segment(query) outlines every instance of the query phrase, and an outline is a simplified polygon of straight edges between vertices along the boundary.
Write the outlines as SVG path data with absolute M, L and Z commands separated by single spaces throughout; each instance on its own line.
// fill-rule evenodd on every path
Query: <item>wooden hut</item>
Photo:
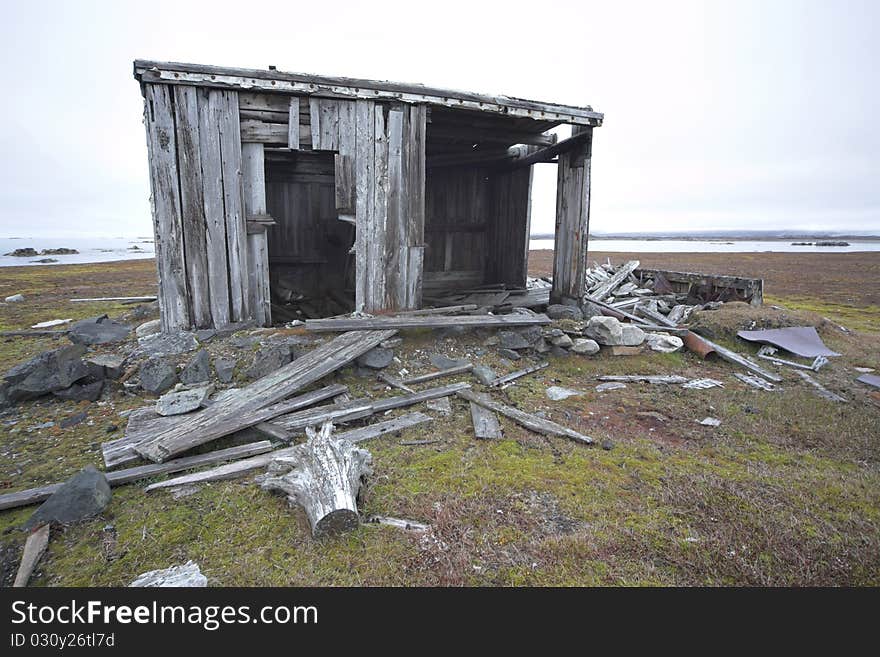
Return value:
M 589 212 L 592 128 L 602 125 L 603 114 L 586 108 L 396 83 L 211 66 L 136 60 L 133 68 L 144 98 L 161 314 L 163 330 L 217 327 L 247 321 L 268 325 L 291 318 L 289 308 L 307 309 L 307 315 L 326 315 L 359 310 L 374 313 L 420 308 L 423 299 L 445 289 L 473 288 L 495 283 L 517 288 L 526 285 L 532 164 L 558 161 L 553 301 L 579 300 L 583 297 Z M 548 130 L 563 123 L 573 125 L 572 137 L 558 142 Z

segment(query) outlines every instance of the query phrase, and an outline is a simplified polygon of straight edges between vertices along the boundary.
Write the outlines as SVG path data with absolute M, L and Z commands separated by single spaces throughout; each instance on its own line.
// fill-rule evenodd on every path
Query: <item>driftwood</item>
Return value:
M 541 434 L 565 437 L 584 444 L 594 444 L 594 439 L 563 426 L 504 404 L 497 402 L 486 397 L 482 397 L 469 390 L 463 390 L 456 393 L 463 398 L 509 418 L 528 429 Z
M 254 422 L 259 410 L 278 402 L 340 368 L 392 336 L 396 331 L 354 331 L 339 336 L 270 374 L 261 378 L 205 410 L 192 414 L 184 421 L 135 446 L 135 451 L 151 460 L 160 462 L 189 449 L 255 424 L 267 418 L 262 417 Z
M 597 377 L 598 380 L 609 382 L 645 382 L 655 384 L 683 384 L 689 381 L 686 377 L 675 375 L 603 375 Z
M 136 445 L 170 428 L 176 427 L 187 420 L 187 416 L 174 416 L 164 417 L 157 414 L 153 407 L 138 409 L 131 413 L 125 434 L 122 438 L 102 444 L 102 451 L 106 467 L 112 468 L 141 459 L 139 455 L 134 449 Z M 237 419 L 242 428 L 255 425 L 264 430 L 262 423 L 272 418 L 314 405 L 321 401 L 337 396 L 347 391 L 347 386 L 334 384 L 287 400 L 249 414 L 244 414 Z M 238 391 L 227 391 L 226 395 L 235 395 Z
M 403 385 L 413 385 L 448 376 L 470 372 L 473 368 L 472 363 L 467 363 L 461 365 L 409 378 L 402 381 Z
M 289 447 L 260 454 L 256 456 L 223 465 L 215 468 L 178 477 L 148 485 L 144 490 L 148 492 L 165 488 L 170 488 L 188 484 L 213 482 L 238 478 L 267 466 L 273 459 L 286 454 L 293 448 Z
M 26 540 L 19 568 L 12 587 L 26 587 L 29 580 L 37 563 L 44 553 L 48 544 L 50 533 L 50 524 L 44 524 L 32 532 Z
M 172 460 L 162 464 L 151 464 L 105 473 L 108 483 L 112 487 L 163 474 L 167 474 L 197 467 L 244 458 L 271 451 L 272 447 L 270 441 L 265 440 L 203 454 Z M 6 494 L 0 496 L 0 510 L 35 504 L 48 499 L 62 484 L 58 483 Z
M 550 324 L 551 320 L 544 314 L 528 315 L 512 314 L 508 315 L 474 315 L 452 316 L 397 316 L 393 317 L 383 316 L 368 318 L 327 319 L 305 320 L 306 330 L 335 332 L 365 330 L 422 328 L 473 327 L 509 327 Z
M 525 368 L 497 378 L 489 383 L 489 387 L 497 387 L 502 386 L 522 377 L 541 370 L 549 366 L 549 362 L 543 362 L 536 365 Z
M 475 437 L 479 439 L 498 439 L 502 438 L 502 429 L 495 412 L 475 402 L 469 402 L 472 421 Z M 491 399 L 484 393 L 473 393 L 485 399 Z
M 308 441 L 290 449 L 282 456 L 277 456 L 271 463 L 268 475 L 261 479 L 261 488 L 270 491 L 280 491 L 286 494 L 290 503 L 299 505 L 304 509 L 311 525 L 313 536 L 320 537 L 338 534 L 356 528 L 360 522 L 357 507 L 357 497 L 365 477 L 372 473 L 371 465 L 372 457 L 368 451 L 357 448 L 349 441 L 333 436 L 333 424 L 326 423 L 317 431 L 307 428 Z

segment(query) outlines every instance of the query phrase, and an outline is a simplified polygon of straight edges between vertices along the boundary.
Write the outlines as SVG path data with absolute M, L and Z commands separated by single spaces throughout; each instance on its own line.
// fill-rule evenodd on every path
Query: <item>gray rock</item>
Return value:
M 602 308 L 597 305 L 593 303 L 588 301 L 581 308 L 583 316 L 583 319 L 587 320 L 595 316 L 602 316 Z
M 511 349 L 506 348 L 502 348 L 498 350 L 499 356 L 515 361 L 520 359 L 521 355 L 516 351 Z
M 233 379 L 234 371 L 238 361 L 233 357 L 218 357 L 214 359 L 214 367 L 218 380 L 223 383 L 231 383 Z
M 497 378 L 496 373 L 490 368 L 484 365 L 477 365 L 473 368 L 472 372 L 479 382 L 486 386 Z
M 645 332 L 637 326 L 629 324 L 621 324 L 622 332 L 620 346 L 638 346 L 644 343 L 646 336 Z
M 153 394 L 161 394 L 173 386 L 178 381 L 176 366 L 172 361 L 164 357 L 152 357 L 146 361 L 141 365 L 139 375 L 142 388 L 146 391 Z
M 466 364 L 470 361 L 463 359 L 453 359 L 440 354 L 431 354 L 429 357 L 431 364 L 438 369 L 442 370 Z
M 452 409 L 449 397 L 442 397 L 442 398 L 426 401 L 426 407 L 427 409 L 438 413 L 444 416 L 448 416 L 452 414 Z
M 532 349 L 542 338 L 542 328 L 539 326 L 528 326 L 517 331 Z
M 585 331 L 586 335 L 602 345 L 620 345 L 623 335 L 623 330 L 621 324 L 616 318 L 604 316 L 595 316 L 590 318 Z
M 68 337 L 74 344 L 92 345 L 118 342 L 126 339 L 131 331 L 131 326 L 110 319 L 105 315 L 75 322 L 69 330 Z
M 604 392 L 621 389 L 625 389 L 627 387 L 625 383 L 619 382 L 606 382 L 600 384 L 596 386 L 596 392 Z
M 613 449 L 615 445 L 614 444 L 612 440 L 606 438 L 602 440 L 600 444 L 602 449 L 606 451 L 609 451 Z
M 647 333 L 646 338 L 647 344 L 651 350 L 663 353 L 670 353 L 679 350 L 683 345 L 683 341 L 681 338 L 664 333 Z
M 393 360 L 394 356 L 394 350 L 377 346 L 365 353 L 356 360 L 358 366 L 375 370 L 382 369 L 389 366 Z
M 100 378 L 117 379 L 122 375 L 125 361 L 124 357 L 113 354 L 99 354 L 88 357 L 85 361 L 92 369 L 90 375 L 98 377 L 98 371 L 100 371 Z
M 111 491 L 105 475 L 92 466 L 88 466 L 59 487 L 31 516 L 24 525 L 25 530 L 47 523 L 69 524 L 96 515 L 105 509 L 111 498 Z
M 600 351 L 600 347 L 598 343 L 591 339 L 579 338 L 574 340 L 571 351 L 582 355 L 594 355 Z
M 158 414 L 164 416 L 178 415 L 196 410 L 203 405 L 213 390 L 213 386 L 204 386 L 202 387 L 167 393 L 163 395 L 157 400 L 155 409 Z
M 526 349 L 530 346 L 526 340 L 519 332 L 508 330 L 498 332 L 499 343 L 498 343 L 501 348 L 509 350 Z
M 24 296 L 21 294 L 14 294 L 5 298 L 5 302 L 10 303 L 16 303 L 24 301 Z
M 146 337 L 151 335 L 158 334 L 161 330 L 161 322 L 158 318 L 141 324 L 136 327 L 135 331 L 137 338 Z
M 191 560 L 185 564 L 147 572 L 139 575 L 128 587 L 207 587 L 207 578 L 202 574 L 198 565 Z
M 104 380 L 98 380 L 86 383 L 76 383 L 68 388 L 58 391 L 54 391 L 52 394 L 57 397 L 65 400 L 80 401 L 88 401 L 93 402 L 100 398 L 102 392 L 104 387 Z
M 138 338 L 139 346 L 136 353 L 139 355 L 152 356 L 161 356 L 178 355 L 196 350 L 199 345 L 193 333 L 189 332 L 179 332 L 177 333 L 160 333 Z
M 582 312 L 579 307 L 559 304 L 551 304 L 548 308 L 546 313 L 549 318 L 556 320 L 564 320 L 564 319 L 580 321 L 584 318 Z
M 554 338 L 559 337 L 565 334 L 563 330 L 558 328 L 550 328 L 546 330 L 545 337 L 550 339 Z
M 280 344 L 277 343 L 265 345 L 259 348 L 255 354 L 252 363 L 244 373 L 250 379 L 255 380 L 267 375 L 288 364 L 291 360 L 290 349 L 286 344 Z
M 55 391 L 65 389 L 89 374 L 89 367 L 81 358 L 86 349 L 81 345 L 70 345 L 54 350 L 45 352 L 8 370 L 4 376 L 7 385 L 6 394 L 10 402 L 36 398 Z
M 579 396 L 585 394 L 581 391 L 557 386 L 552 386 L 546 389 L 545 393 L 548 398 L 554 401 L 560 401 L 573 396 Z
M 207 342 L 214 338 L 217 334 L 217 329 L 200 329 L 195 332 L 195 336 L 197 340 L 201 343 Z
M 535 351 L 540 354 L 544 354 L 550 352 L 551 348 L 547 341 L 542 338 L 534 347 Z
M 185 384 L 192 384 L 204 382 L 210 379 L 211 370 L 209 353 L 204 349 L 200 349 L 196 354 L 182 370 L 179 377 L 181 382 Z
M 79 424 L 86 420 L 88 416 L 87 412 L 80 412 L 63 419 L 59 422 L 59 426 L 63 429 L 70 428 Z
M 552 345 L 550 349 L 550 355 L 557 357 L 564 357 L 569 355 L 569 352 L 565 349 L 556 345 Z
M 567 334 L 563 334 L 563 335 L 553 338 L 551 342 L 554 346 L 566 349 L 570 348 L 573 344 L 572 340 Z

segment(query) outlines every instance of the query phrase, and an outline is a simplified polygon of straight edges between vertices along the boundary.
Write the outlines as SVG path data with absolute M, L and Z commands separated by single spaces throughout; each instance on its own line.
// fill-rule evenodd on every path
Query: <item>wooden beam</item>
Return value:
M 470 372 L 473 368 L 472 363 L 468 363 L 445 369 L 406 379 L 402 382 L 406 385 L 413 385 L 448 376 Z
M 528 166 L 539 163 L 548 162 L 558 156 L 581 146 L 587 141 L 591 140 L 592 135 L 590 131 L 575 133 L 570 137 L 552 145 L 533 152 L 516 157 L 510 164 L 510 168 L 518 168 Z
M 472 127 L 467 125 L 449 124 L 443 125 L 431 124 L 427 131 L 427 137 L 429 141 L 434 138 L 445 138 L 470 141 L 474 143 L 487 142 L 491 143 L 518 144 L 549 146 L 557 143 L 557 136 L 553 134 L 546 134 L 539 132 L 518 131 L 501 126 L 490 128 Z
M 306 320 L 305 325 L 306 330 L 318 332 L 335 332 L 361 330 L 421 328 L 472 327 L 507 327 L 541 325 L 551 324 L 551 320 L 544 314 L 528 315 L 511 314 L 507 315 L 428 316 L 381 316 L 359 319 L 328 319 Z

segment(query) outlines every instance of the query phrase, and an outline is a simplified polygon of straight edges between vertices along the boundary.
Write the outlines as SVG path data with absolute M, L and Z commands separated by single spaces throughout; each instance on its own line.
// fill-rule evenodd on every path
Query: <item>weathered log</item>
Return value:
M 527 375 L 541 370 L 549 366 L 549 362 L 540 362 L 542 363 L 525 368 L 497 378 L 490 382 L 489 387 L 497 387 L 505 385 L 515 380 Z
M 274 459 L 270 465 L 269 474 L 261 479 L 261 488 L 270 491 L 280 491 L 286 494 L 290 503 L 303 507 L 311 525 L 313 536 L 318 538 L 337 534 L 354 529 L 359 525 L 359 515 L 357 509 L 357 497 L 365 477 L 372 473 L 371 465 L 372 457 L 368 451 L 358 448 L 350 442 L 333 436 L 333 424 L 327 422 L 317 431 L 307 427 L 307 443 L 289 449 L 285 455 Z

